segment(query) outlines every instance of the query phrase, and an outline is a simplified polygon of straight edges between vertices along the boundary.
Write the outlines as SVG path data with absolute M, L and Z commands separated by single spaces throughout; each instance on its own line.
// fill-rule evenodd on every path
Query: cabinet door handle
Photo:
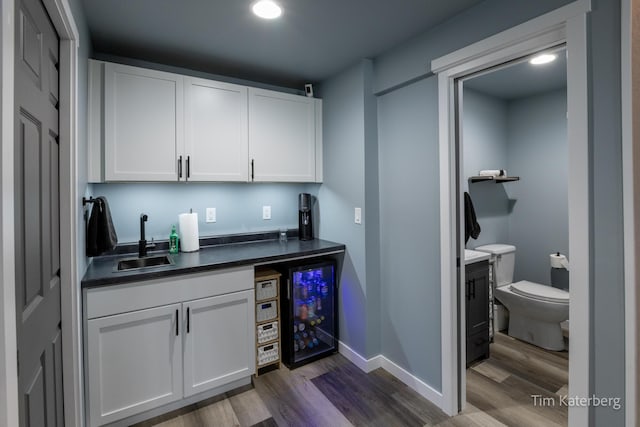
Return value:
M 190 178 L 190 156 L 187 156 L 186 164 L 187 166 L 187 173 L 186 175 L 187 179 Z
M 187 333 L 191 332 L 190 331 L 190 309 L 191 308 L 187 307 Z
M 251 159 L 251 181 L 254 181 L 254 159 Z
M 182 177 L 182 156 L 179 156 L 178 163 L 178 178 L 181 179 Z
M 175 331 L 177 337 L 179 334 L 179 311 L 180 310 L 176 309 L 176 329 Z
M 475 300 L 476 296 L 476 282 L 475 278 L 473 279 L 472 280 L 472 296 Z
M 469 300 L 470 292 L 469 293 L 470 285 L 470 280 L 466 280 L 465 283 L 465 297 L 468 301 Z

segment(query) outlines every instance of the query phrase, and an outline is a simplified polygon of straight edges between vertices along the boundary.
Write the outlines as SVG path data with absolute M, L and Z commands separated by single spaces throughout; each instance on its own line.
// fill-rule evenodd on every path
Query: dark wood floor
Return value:
M 535 406 L 531 394 L 557 398 L 559 393 L 566 393 L 568 360 L 566 352 L 547 352 L 499 333 L 491 347 L 491 358 L 474 366 L 467 371 L 467 409 L 455 417 L 448 417 L 438 408 L 384 370 L 379 369 L 367 374 L 338 354 L 293 370 L 284 367 L 256 378 L 253 385 L 137 425 L 136 427 L 257 426 L 316 426 L 320 427 L 359 426 L 432 426 L 444 427 L 481 426 L 544 426 L 567 425 L 567 410 L 558 404 L 553 407 Z

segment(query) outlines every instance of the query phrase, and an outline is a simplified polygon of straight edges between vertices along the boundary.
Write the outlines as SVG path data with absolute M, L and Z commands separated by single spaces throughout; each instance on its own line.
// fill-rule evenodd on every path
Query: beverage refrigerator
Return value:
M 338 335 L 337 314 L 336 263 L 333 259 L 311 264 L 289 266 L 283 273 L 281 300 L 282 336 L 282 362 L 290 368 L 294 368 L 326 356 L 337 351 Z

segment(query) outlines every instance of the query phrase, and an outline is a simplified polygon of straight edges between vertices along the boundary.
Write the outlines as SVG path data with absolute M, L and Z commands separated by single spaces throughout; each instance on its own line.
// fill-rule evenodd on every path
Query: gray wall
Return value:
M 592 381 L 594 393 L 598 396 L 624 397 L 624 285 L 623 240 L 621 118 L 620 39 L 620 0 L 596 0 L 589 24 L 591 37 L 589 46 L 590 128 L 591 167 L 592 241 L 591 245 L 592 275 L 592 353 Z M 624 410 L 616 411 L 610 408 L 598 407 L 593 410 L 593 419 L 596 425 L 624 425 Z M 637 405 L 637 401 L 626 403 Z
M 382 351 L 381 318 L 381 254 L 380 213 L 379 170 L 379 151 L 377 109 L 377 100 L 373 93 L 373 62 L 366 59 L 363 63 L 364 91 L 365 147 L 365 205 L 366 219 L 365 226 L 367 297 L 368 325 L 367 336 L 367 356 L 379 355 Z
M 498 185 L 504 187 L 512 204 L 512 210 L 508 217 L 508 242 L 517 247 L 514 280 L 527 280 L 545 284 L 554 284 L 563 288 L 568 288 L 568 271 L 550 269 L 549 253 L 560 252 L 570 257 L 568 251 L 569 234 L 568 197 L 568 154 L 566 108 L 566 90 L 560 90 L 509 102 L 508 117 L 508 170 L 520 177 L 520 181 Z
M 380 190 L 380 223 L 382 298 L 382 354 L 421 379 L 437 390 L 441 389 L 440 317 L 441 313 L 440 292 L 439 185 L 438 136 L 437 78 L 433 77 L 415 83 L 380 97 L 378 101 Z
M 463 95 L 463 141 L 462 145 L 464 180 L 462 184 L 463 191 L 468 191 L 471 197 L 478 222 L 482 231 L 476 240 L 471 237 L 465 246 L 470 249 L 482 245 L 496 243 L 508 243 L 508 229 L 509 201 L 503 185 L 497 185 L 492 182 L 483 182 L 469 183 L 468 178 L 477 175 L 480 170 L 493 169 L 506 169 L 510 171 L 507 161 L 507 105 L 506 101 L 484 94 L 468 88 L 464 88 Z
M 320 213 L 319 220 L 319 238 L 345 243 L 347 247 L 340 280 L 339 299 L 339 316 L 340 340 L 361 355 L 367 358 L 378 353 L 367 348 L 368 324 L 369 316 L 376 316 L 378 311 L 369 312 L 368 301 L 373 291 L 367 286 L 367 273 L 366 228 L 368 224 L 368 212 L 365 208 L 365 72 L 370 66 L 367 60 L 353 66 L 331 79 L 322 83 L 318 91 L 323 100 L 323 149 L 324 181 L 318 192 Z M 354 207 L 363 207 L 363 220 L 361 225 L 354 224 Z
M 141 183 L 137 184 L 93 184 L 93 196 L 105 196 L 108 201 L 119 243 L 139 241 L 139 218 L 141 213 L 146 213 L 149 217 L 146 228 L 146 239 L 167 240 L 172 226 L 178 224 L 178 214 L 191 211 L 198 213 L 199 230 L 200 236 L 209 236 L 271 230 L 276 230 L 282 227 L 297 229 L 298 217 L 298 194 L 318 186 L 313 184 L 188 183 Z M 205 211 L 206 207 L 216 207 L 217 221 L 213 223 L 205 223 Z M 265 204 L 271 206 L 272 220 L 262 220 L 262 208 Z

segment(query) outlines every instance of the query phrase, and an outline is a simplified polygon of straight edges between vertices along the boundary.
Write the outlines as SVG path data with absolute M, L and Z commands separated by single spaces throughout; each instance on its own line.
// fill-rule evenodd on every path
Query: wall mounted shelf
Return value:
M 500 176 L 496 177 L 492 176 L 473 176 L 469 178 L 469 179 L 471 183 L 481 182 L 488 181 L 493 181 L 496 183 L 500 183 L 518 181 L 520 178 L 516 176 Z

